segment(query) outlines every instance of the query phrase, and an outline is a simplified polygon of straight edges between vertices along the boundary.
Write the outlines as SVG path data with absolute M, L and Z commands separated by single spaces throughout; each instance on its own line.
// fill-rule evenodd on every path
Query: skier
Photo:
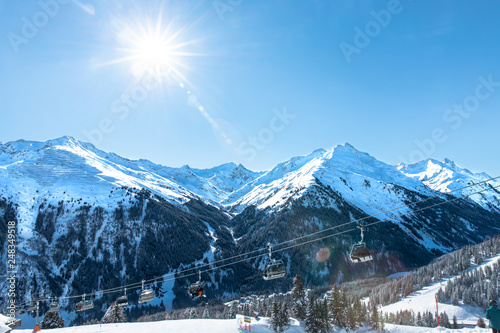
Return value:
M 491 300 L 489 304 L 490 306 L 486 311 L 486 318 L 490 320 L 490 327 L 492 328 L 492 332 L 495 333 L 500 333 L 500 309 L 498 309 L 496 300 Z

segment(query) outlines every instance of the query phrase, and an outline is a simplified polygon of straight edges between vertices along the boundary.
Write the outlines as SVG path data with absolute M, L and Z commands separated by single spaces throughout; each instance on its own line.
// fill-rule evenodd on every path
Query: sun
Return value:
M 157 38 L 149 37 L 144 38 L 137 46 L 136 54 L 139 61 L 147 67 L 150 68 L 154 68 L 166 66 L 171 62 L 170 58 L 172 54 L 168 44 Z
M 174 77 L 182 82 L 187 80 L 183 73 L 187 70 L 190 70 L 186 60 L 190 56 L 196 56 L 196 53 L 189 51 L 190 47 L 196 41 L 192 40 L 186 40 L 184 34 L 186 27 L 175 28 L 173 21 L 168 22 L 163 16 L 160 10 L 155 20 L 145 17 L 136 19 L 134 23 L 122 24 L 122 30 L 118 35 L 118 39 L 121 46 L 116 49 L 121 56 L 108 63 L 126 63 L 130 64 L 130 70 L 137 78 L 141 78 L 145 76 L 154 76 L 158 79 L 175 76 Z

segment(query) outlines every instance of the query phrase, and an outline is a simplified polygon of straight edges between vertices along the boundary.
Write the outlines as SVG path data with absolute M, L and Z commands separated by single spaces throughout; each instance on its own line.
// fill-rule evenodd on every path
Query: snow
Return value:
M 69 197 L 76 198 L 80 197 L 85 201 L 114 204 L 108 199 L 110 190 L 123 186 L 139 189 L 145 188 L 175 204 L 183 203 L 192 198 L 198 198 L 208 202 L 217 203 L 238 187 L 262 174 L 245 169 L 242 165 L 228 164 L 206 170 L 190 169 L 189 167 L 171 168 L 155 164 L 146 160 L 132 161 L 112 153 L 107 153 L 96 148 L 91 144 L 78 141 L 70 136 L 44 142 L 33 142 L 21 140 L 0 144 L 0 194 L 17 199 L 16 201 L 25 203 L 26 211 L 23 215 L 28 222 L 34 218 L 28 214 L 34 203 L 34 198 L 44 194 L 55 194 L 60 187 L 64 187 Z
M 446 277 L 439 281 L 429 285 L 420 290 L 413 293 L 398 302 L 385 306 L 381 310 L 385 313 L 396 313 L 402 310 L 413 310 L 413 313 L 429 311 L 435 314 L 436 310 L 436 306 L 435 295 L 441 287 L 444 290 L 448 280 L 453 280 L 460 276 L 460 275 L 450 277 Z M 476 307 L 461 304 L 454 306 L 449 302 L 445 303 L 439 303 L 439 312 L 446 312 L 451 321 L 454 315 L 456 316 L 459 324 L 462 322 L 467 323 L 476 323 L 480 316 L 484 318 L 484 309 L 480 307 Z M 474 270 L 486 267 L 492 265 L 500 259 L 500 255 L 487 259 L 479 266 L 473 266 L 468 270 Z
M 392 274 L 388 276 L 387 275 L 387 279 L 395 279 L 403 277 L 408 274 L 410 273 L 408 272 L 399 272 Z
M 466 195 L 500 185 L 499 179 L 462 190 L 456 191 L 461 188 L 491 179 L 492 177 L 485 173 L 474 173 L 467 169 L 459 167 L 453 161 L 446 159 L 442 162 L 432 159 L 427 159 L 417 163 L 408 165 L 402 164 L 398 165 L 398 169 L 404 174 L 420 181 L 430 188 L 442 193 L 448 193 L 455 191 L 451 194 L 457 197 Z M 470 199 L 479 204 L 484 208 L 491 209 L 491 205 L 500 211 L 500 191 L 489 190 L 479 194 L 472 195 Z
M 0 333 L 8 332 L 10 329 L 9 327 L 4 324 L 9 320 L 9 319 L 10 318 L 0 314 Z
M 397 168 L 380 161 L 366 153 L 359 151 L 348 143 L 334 147 L 328 151 L 318 150 L 307 156 L 296 157 L 286 162 L 280 164 L 268 172 L 231 194 L 223 203 L 234 211 L 239 212 L 249 205 L 254 205 L 259 209 L 281 210 L 293 199 L 303 197 L 305 193 L 313 192 L 318 180 L 325 186 L 329 186 L 350 204 L 359 208 L 369 215 L 376 214 L 392 208 L 406 205 L 408 201 L 396 186 L 405 188 L 426 196 L 433 196 L 437 194 L 420 181 L 402 174 Z M 379 219 L 385 219 L 411 210 L 403 207 L 393 213 L 379 215 Z M 337 209 L 338 203 L 331 199 L 326 199 L 330 201 L 320 202 L 321 206 Z
M 287 207 L 290 201 L 314 192 L 318 181 L 332 189 L 347 202 L 369 214 L 376 214 L 382 211 L 407 204 L 408 200 L 398 188 L 404 188 L 426 197 L 449 192 L 464 186 L 486 180 L 491 177 L 483 173 L 474 173 L 459 167 L 450 160 L 443 161 L 427 160 L 411 165 L 392 166 L 380 161 L 366 153 L 357 150 L 349 144 L 340 145 L 328 150 L 319 149 L 308 155 L 296 157 L 279 164 L 268 172 L 254 172 L 232 162 L 209 169 L 197 169 L 186 166 L 179 168 L 166 167 L 146 160 L 132 161 L 112 153 L 106 153 L 87 143 L 81 142 L 69 137 L 64 137 L 46 142 L 26 141 L 22 140 L 0 144 L 0 195 L 18 204 L 19 244 L 18 251 L 30 255 L 36 255 L 29 243 L 39 207 L 43 201 L 57 207 L 57 203 L 63 199 L 66 207 L 73 205 L 79 208 L 84 202 L 113 210 L 124 197 L 124 186 L 139 190 L 145 188 L 176 205 L 184 203 L 194 197 L 216 206 L 224 205 L 237 213 L 249 205 L 254 205 L 259 209 L 279 210 Z M 200 327 L 213 327 L 213 332 L 219 332 L 217 327 L 227 327 L 228 331 L 235 332 L 235 323 L 230 321 L 208 321 L 196 320 L 141 324 L 122 324 L 120 332 L 134 329 L 140 331 L 171 331 L 178 332 L 201 331 Z M 439 282 L 387 308 L 394 310 L 415 307 L 416 311 L 433 310 L 435 293 L 439 287 Z M 449 304 L 440 304 L 450 317 L 456 314 L 458 318 L 465 320 L 476 320 L 483 310 L 465 306 L 453 307 Z M 473 200 L 486 208 L 495 207 L 500 211 L 500 192 L 489 191 L 479 195 L 471 196 Z M 213 260 L 217 235 L 207 222 L 208 233 L 212 240 L 211 248 L 204 257 Z M 432 237 L 423 233 L 424 240 L 419 242 L 428 248 L 446 249 L 433 242 Z M 489 188 L 484 184 L 452 194 L 458 196 Z M 173 298 L 173 282 L 167 280 L 161 288 Z M 334 199 L 322 199 L 321 206 L 339 209 Z M 381 219 L 408 212 L 408 207 L 393 212 L 377 216 Z M 78 328 L 67 328 L 68 332 L 91 332 L 91 327 Z M 111 325 L 97 328 L 103 332 L 112 332 L 115 326 Z M 54 239 L 64 234 L 66 230 L 62 227 L 54 235 Z M 393 332 L 403 332 L 402 328 L 393 326 Z M 405 273 L 398 274 L 387 278 L 396 278 Z M 59 224 L 63 226 L 65 221 L 59 220 Z M 493 186 L 500 184 L 497 180 Z
M 465 333 L 470 333 L 491 332 L 491 329 L 474 327 L 476 328 L 449 329 L 441 327 L 432 328 L 420 327 L 387 324 L 386 329 L 387 332 L 396 333 L 416 333 L 427 332 L 454 333 L 458 332 Z
M 142 323 L 131 323 L 109 324 L 70 327 L 50 330 L 55 333 L 134 333 L 138 332 L 159 333 L 169 332 L 182 333 L 244 333 L 249 331 L 244 329 L 244 323 L 241 330 L 239 325 L 242 320 L 243 316 L 238 315 L 236 319 L 223 320 L 209 319 L 173 320 Z M 453 330 L 440 327 L 436 328 L 416 327 L 386 324 L 386 332 L 391 333 L 421 333 L 425 332 L 458 333 L 470 333 L 489 332 L 489 329 L 471 328 L 465 328 Z M 251 328 L 251 332 L 258 333 L 269 333 L 274 332 L 268 328 L 269 318 L 260 318 L 260 321 L 252 317 Z M 292 324 L 284 333 L 305 333 L 304 329 L 295 319 Z M 356 330 L 357 333 L 374 332 L 373 330 L 364 327 Z M 32 333 L 31 329 L 18 330 L 14 332 L 27 333 Z M 0 326 L 0 333 L 6 332 Z M 336 332 L 340 332 L 345 333 L 345 329 Z
M 89 144 L 67 137 L 43 142 L 26 141 L 22 140 L 0 144 L 0 195 L 13 198 L 15 202 L 21 203 L 19 221 L 24 233 L 23 238 L 30 238 L 32 225 L 36 216 L 39 197 L 52 198 L 55 204 L 61 199 L 80 198 L 89 203 L 103 206 L 116 207 L 116 196 L 110 196 L 110 192 L 122 186 L 138 189 L 145 188 L 175 204 L 181 204 L 193 198 L 197 198 L 217 206 L 223 205 L 237 213 L 249 205 L 254 205 L 261 209 L 280 210 L 293 199 L 298 198 L 313 190 L 318 179 L 324 186 L 329 186 L 345 200 L 370 215 L 407 203 L 396 187 L 401 187 L 428 196 L 434 196 L 436 191 L 445 192 L 489 178 L 486 174 L 475 174 L 459 167 L 451 161 L 440 162 L 428 160 L 411 165 L 392 166 L 380 161 L 366 153 L 357 150 L 348 143 L 327 150 L 319 149 L 308 155 L 291 158 L 267 172 L 254 172 L 232 162 L 208 169 L 197 169 L 186 166 L 179 168 L 166 167 L 146 160 L 132 161 L 112 153 L 106 153 Z M 472 198 L 485 207 L 491 203 L 500 209 L 500 192 L 489 191 Z M 337 208 L 337 203 L 330 199 L 320 199 L 325 207 Z M 392 217 L 388 213 L 379 218 Z M 402 213 L 409 210 L 402 209 L 397 212 Z M 59 191 L 64 188 L 64 194 Z
M 145 332 L 152 333 L 158 332 L 195 333 L 237 333 L 250 332 L 244 328 L 243 316 L 237 315 L 237 319 L 222 320 L 210 319 L 173 320 L 142 323 L 131 323 L 109 324 L 95 325 L 63 328 L 50 330 L 51 332 L 58 333 L 127 333 Z M 260 333 L 269 333 L 274 332 L 268 328 L 269 318 L 259 318 L 259 321 L 251 317 L 251 332 Z M 304 333 L 303 329 L 296 320 L 292 320 L 292 325 L 283 333 Z M 16 332 L 25 333 L 32 333 L 31 329 L 27 330 L 16 330 Z M 240 321 L 243 329 L 240 329 Z

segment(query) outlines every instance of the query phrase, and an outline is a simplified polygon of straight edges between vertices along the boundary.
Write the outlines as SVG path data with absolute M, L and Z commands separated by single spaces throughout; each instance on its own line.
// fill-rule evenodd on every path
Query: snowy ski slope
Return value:
M 411 294 L 398 302 L 382 307 L 382 311 L 385 313 L 395 313 L 402 310 L 412 310 L 416 313 L 419 312 L 430 311 L 434 313 L 436 310 L 435 295 L 442 286 L 443 291 L 448 281 L 449 280 L 453 280 L 461 275 L 455 275 L 455 276 L 443 278 L 442 280 L 429 285 L 418 291 Z M 480 316 L 484 318 L 484 310 L 480 307 L 475 307 L 468 305 L 461 304 L 454 306 L 449 302 L 445 303 L 438 303 L 439 308 L 439 312 L 446 312 L 450 319 L 456 316 L 459 324 L 463 323 L 465 324 L 474 325 Z M 472 271 L 492 265 L 500 259 L 500 253 L 498 255 L 485 260 L 481 265 L 473 265 L 468 271 Z M 488 331 L 486 330 L 476 331 L 475 332 Z M 453 332 L 457 332 L 457 330 L 453 330 Z

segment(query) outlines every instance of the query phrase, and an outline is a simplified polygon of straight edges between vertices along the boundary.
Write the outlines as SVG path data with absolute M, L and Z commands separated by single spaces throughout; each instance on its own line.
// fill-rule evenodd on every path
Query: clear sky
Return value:
M 14 1 L 0 0 L 0 142 L 22 139 L 43 141 L 65 135 L 93 143 L 99 148 L 132 159 L 145 158 L 157 163 L 175 167 L 183 165 L 204 168 L 232 161 L 254 170 L 266 170 L 293 156 L 307 154 L 318 148 L 328 148 L 347 142 L 387 163 L 412 162 L 429 157 L 441 160 L 446 157 L 469 169 L 499 175 L 500 155 L 498 132 L 500 121 L 500 1 L 454 1 L 256 0 L 173 0 L 169 1 L 67 0 Z

